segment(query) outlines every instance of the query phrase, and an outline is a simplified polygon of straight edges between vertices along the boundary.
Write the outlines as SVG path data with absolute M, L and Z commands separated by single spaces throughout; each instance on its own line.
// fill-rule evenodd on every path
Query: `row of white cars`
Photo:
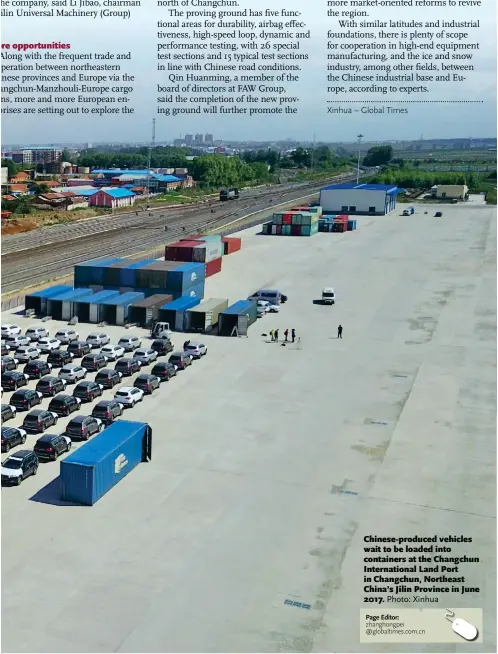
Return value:
M 117 345 L 111 345 L 109 336 L 102 332 L 94 332 L 84 341 L 79 341 L 79 335 L 71 329 L 71 330 L 67 349 L 45 350 L 49 356 L 63 354 L 73 349 L 76 357 L 83 357 L 81 363 L 89 359 L 85 365 L 57 363 L 58 373 L 51 372 L 52 366 L 42 359 L 28 361 L 25 368 L 29 366 L 40 368 L 37 375 L 29 376 L 14 370 L 7 375 L 23 376 L 22 386 L 26 386 L 30 379 L 38 379 L 36 390 L 26 389 L 16 391 L 13 395 L 29 394 L 29 404 L 18 407 L 27 411 L 20 427 L 2 427 L 2 452 L 9 452 L 13 447 L 25 444 L 28 432 L 39 435 L 33 450 L 16 450 L 2 464 L 2 485 L 18 485 L 28 476 L 36 473 L 39 461 L 56 461 L 59 455 L 70 450 L 73 439 L 86 440 L 122 414 L 125 408 L 132 408 L 159 387 L 162 382 L 167 380 L 207 353 L 207 347 L 201 343 L 187 341 L 182 352 L 173 352 L 173 344 L 167 339 L 155 339 L 151 348 L 143 347 L 141 339 L 134 335 L 123 337 Z M 83 404 L 95 400 L 99 400 L 89 415 L 75 415 L 71 417 L 62 434 L 48 433 L 51 427 L 56 425 L 59 417 L 79 412 Z M 105 389 L 113 389 L 124 375 L 117 370 L 125 361 L 133 367 L 123 373 L 128 376 L 136 372 L 140 373 L 129 386 L 118 387 L 109 401 L 101 397 Z M 12 332 L 6 339 L 15 351 L 14 357 L 2 356 L 2 374 L 4 359 L 11 359 L 17 367 L 17 353 L 22 346 L 14 347 L 11 337 L 21 336 L 11 331 L 22 331 L 16 325 L 3 325 Z M 42 339 L 51 339 L 46 329 L 30 327 L 27 331 L 36 338 L 34 348 Z M 2 422 L 15 418 L 17 411 L 16 406 L 2 404 Z M 58 386 L 53 393 L 41 393 L 38 389 L 42 383 Z M 40 404 L 45 396 L 51 397 L 48 410 L 33 406 Z M 85 381 L 88 372 L 98 372 L 95 381 Z M 73 395 L 68 395 L 67 384 L 75 384 Z M 107 368 L 107 361 L 116 361 L 115 369 Z M 157 361 L 158 357 L 169 354 L 169 361 Z M 150 373 L 145 372 L 142 368 L 152 363 L 153 367 Z M 134 355 L 129 359 L 120 358 L 128 352 Z M 91 363 L 101 361 L 94 368 Z M 101 375 L 105 385 L 99 383 Z M 62 336 L 61 329 L 55 336 Z M 11 402 L 16 403 L 12 395 Z

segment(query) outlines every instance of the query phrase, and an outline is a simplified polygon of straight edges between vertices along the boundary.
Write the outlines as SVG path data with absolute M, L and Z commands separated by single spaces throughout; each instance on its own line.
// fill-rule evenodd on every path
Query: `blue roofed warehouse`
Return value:
M 394 185 L 371 184 L 365 183 L 356 184 L 351 183 L 328 185 L 320 190 L 320 203 L 324 214 L 376 215 L 384 215 L 395 209 L 397 196 L 399 189 Z

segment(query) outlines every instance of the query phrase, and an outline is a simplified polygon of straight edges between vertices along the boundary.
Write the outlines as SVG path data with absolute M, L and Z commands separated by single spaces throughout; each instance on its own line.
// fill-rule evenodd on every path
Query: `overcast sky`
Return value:
M 480 40 L 480 51 L 471 51 L 476 72 L 469 73 L 466 82 L 441 84 L 428 95 L 411 95 L 410 99 L 451 100 L 482 100 L 484 104 L 396 104 L 392 106 L 409 108 L 409 115 L 367 115 L 357 112 L 350 115 L 327 113 L 327 100 L 332 99 L 326 92 L 327 30 L 340 31 L 336 19 L 325 16 L 324 3 L 306 3 L 307 14 L 302 17 L 311 29 L 312 39 L 302 43 L 301 53 L 308 52 L 309 62 L 303 62 L 300 82 L 287 85 L 289 95 L 298 95 L 300 111 L 297 115 L 257 116 L 198 115 L 167 117 L 156 113 L 157 84 L 168 84 L 165 73 L 156 70 L 157 19 L 170 20 L 166 10 L 158 10 L 153 0 L 144 0 L 142 8 L 134 8 L 132 20 L 116 18 L 99 19 L 71 18 L 3 18 L 3 43 L 53 41 L 71 43 L 73 52 L 132 52 L 132 62 L 124 62 L 124 71 L 136 76 L 135 91 L 129 104 L 135 108 L 134 115 L 102 118 L 94 116 L 20 116 L 4 114 L 2 118 L 2 142 L 7 143 L 40 144 L 54 142 L 150 141 L 152 118 L 156 118 L 156 140 L 160 142 L 180 137 L 186 133 L 209 132 L 217 139 L 268 140 L 290 138 L 312 140 L 314 132 L 318 141 L 352 141 L 360 131 L 367 141 L 395 139 L 470 137 L 495 137 L 496 130 L 496 0 L 483 0 L 483 8 L 415 10 L 411 8 L 391 10 L 370 8 L 371 16 L 355 20 L 439 20 L 481 20 L 481 29 L 453 28 L 455 32 L 470 32 L 471 40 Z M 273 9 L 284 8 L 304 11 L 302 1 L 271 2 Z M 339 99 L 378 100 L 383 95 L 348 95 Z M 240 9 L 262 7 L 258 4 L 240 1 Z M 388 99 L 408 99 L 404 96 L 389 94 Z M 335 104 L 335 108 L 361 105 Z M 351 30 L 373 31 L 359 26 Z M 425 29 L 417 30 L 438 32 L 438 28 Z

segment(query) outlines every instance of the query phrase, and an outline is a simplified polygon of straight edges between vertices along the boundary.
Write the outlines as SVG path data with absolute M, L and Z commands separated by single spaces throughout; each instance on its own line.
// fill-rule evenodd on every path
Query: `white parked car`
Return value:
M 40 351 L 44 353 L 47 353 L 53 350 L 60 349 L 62 342 L 56 338 L 44 337 L 38 340 L 37 346 Z
M 34 342 L 38 341 L 41 338 L 48 337 L 49 333 L 47 329 L 43 327 L 31 327 L 26 330 L 25 335 L 30 338 L 31 341 Z
M 126 352 L 130 352 L 136 349 L 141 347 L 142 343 L 141 339 L 136 336 L 132 336 L 128 337 L 123 337 L 119 340 L 118 345 L 122 346 Z
M 140 348 L 136 349 L 133 355 L 133 358 L 139 360 L 142 365 L 147 365 L 155 361 L 158 355 L 156 351 L 148 348 Z
M 4 339 L 4 343 L 12 350 L 13 349 L 15 350 L 21 346 L 29 345 L 31 343 L 31 339 L 29 337 L 21 335 L 12 335 Z
M 207 354 L 207 346 L 199 342 L 190 341 L 188 345 L 184 349 L 185 353 L 189 355 L 194 359 L 199 359 Z
M 114 361 L 120 357 L 124 356 L 125 352 L 124 348 L 119 345 L 115 345 L 109 344 L 101 349 L 101 354 L 105 356 L 109 361 Z
M 144 391 L 138 388 L 132 387 L 123 387 L 117 391 L 113 398 L 126 407 L 134 407 L 136 403 L 142 401 L 144 396 Z
M 59 340 L 63 344 L 68 344 L 75 340 L 79 340 L 79 334 L 73 329 L 61 329 L 55 333 L 55 338 Z
M 81 379 L 85 379 L 88 373 L 87 369 L 80 365 L 74 364 L 68 364 L 63 367 L 59 370 L 58 376 L 63 379 L 68 383 L 74 383 Z
M 39 358 L 41 352 L 38 348 L 33 345 L 23 346 L 19 347 L 16 351 L 16 357 L 19 362 L 26 362 L 35 359 Z
M 98 332 L 93 332 L 87 336 L 86 341 L 92 348 L 98 348 L 103 346 L 109 344 L 111 338 L 106 333 Z
M 16 325 L 12 324 L 6 324 L 1 326 L 1 334 L 3 337 L 6 336 L 13 336 L 21 334 L 21 328 Z

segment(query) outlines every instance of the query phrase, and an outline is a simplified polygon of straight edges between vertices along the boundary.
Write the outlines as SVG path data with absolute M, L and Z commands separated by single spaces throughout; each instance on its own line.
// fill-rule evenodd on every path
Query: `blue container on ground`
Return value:
M 187 310 L 199 304 L 200 304 L 202 298 L 197 296 L 187 297 L 183 296 L 176 299 L 160 308 L 159 313 L 158 320 L 169 323 L 171 329 L 177 331 L 185 331 L 186 327 L 186 314 Z
M 115 485 L 140 463 L 150 460 L 152 434 L 149 426 L 145 423 L 118 420 L 73 453 L 60 462 L 61 497 L 63 501 L 92 506 Z
M 192 262 L 183 264 L 172 270 L 167 272 L 167 286 L 168 292 L 173 294 L 178 293 L 181 295 L 186 295 L 185 291 L 204 283 L 205 279 L 205 264 L 203 263 Z
M 72 287 L 67 285 L 57 285 L 35 292 L 25 296 L 25 311 L 30 309 L 34 310 L 37 315 L 46 315 L 48 299 L 53 298 L 66 293 L 72 290 Z
M 133 263 L 126 267 L 119 270 L 120 286 L 125 287 L 129 287 L 136 288 L 136 270 L 152 263 L 156 263 L 156 259 L 145 259 L 145 260 Z
M 247 317 L 247 327 L 253 324 L 257 321 L 258 311 L 256 302 L 249 300 L 240 300 L 227 308 L 227 309 L 220 313 L 218 319 L 218 333 L 221 335 L 231 335 L 235 326 L 240 329 L 239 318 Z

